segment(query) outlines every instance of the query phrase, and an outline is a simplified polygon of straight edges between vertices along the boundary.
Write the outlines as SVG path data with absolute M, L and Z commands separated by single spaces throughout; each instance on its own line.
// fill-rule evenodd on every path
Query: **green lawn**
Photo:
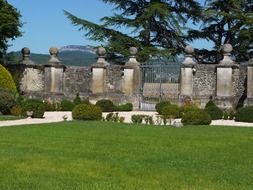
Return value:
M 0 128 L 0 189 L 6 190 L 25 189 L 33 190 L 40 189 L 50 190 L 73 189 L 134 189 L 138 190 L 145 189 L 155 190 L 160 189 L 177 189 L 198 190 L 211 189 L 220 190 L 225 189 L 234 190 L 253 189 L 253 128 L 217 127 L 190 127 L 180 128 L 139 126 L 135 125 L 94 122 L 82 122 L 74 121 L 55 124 L 49 124 Z

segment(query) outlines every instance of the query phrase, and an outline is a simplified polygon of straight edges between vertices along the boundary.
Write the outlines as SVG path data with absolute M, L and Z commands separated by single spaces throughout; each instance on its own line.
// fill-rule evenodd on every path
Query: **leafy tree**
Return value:
M 202 61 L 217 62 L 220 57 L 216 50 L 219 50 L 222 45 L 226 43 L 230 43 L 234 48 L 234 56 L 239 60 L 248 60 L 248 54 L 247 50 L 252 46 L 253 38 L 253 4 L 252 0 L 206 0 L 206 7 L 202 14 L 202 25 L 200 30 L 191 30 L 188 35 L 193 39 L 201 38 L 213 42 L 214 46 L 212 52 L 205 49 L 197 50 L 198 58 Z
M 13 40 L 14 39 L 17 37 L 21 36 L 20 28 L 22 25 L 21 20 L 20 22 L 21 15 L 18 10 L 11 5 L 5 0 L 0 0 L 0 60 L 2 59 L 8 46 L 8 40 L 11 39 Z
M 181 52 L 185 44 L 186 39 L 184 31 L 184 27 L 190 17 L 194 21 L 197 19 L 200 12 L 200 7 L 198 3 L 193 0 L 145 0 L 102 0 L 103 2 L 112 4 L 117 12 L 112 16 L 106 16 L 101 19 L 102 23 L 101 25 L 93 23 L 85 19 L 81 19 L 66 11 L 64 11 L 66 15 L 74 25 L 81 25 L 80 30 L 87 30 L 86 36 L 93 40 L 107 43 L 107 51 L 111 59 L 113 59 L 119 55 L 124 56 L 128 55 L 127 49 L 131 46 L 135 46 L 139 48 L 139 52 L 138 56 L 140 61 L 146 61 L 151 56 L 173 56 Z M 119 29 L 123 27 L 129 32 L 123 32 Z

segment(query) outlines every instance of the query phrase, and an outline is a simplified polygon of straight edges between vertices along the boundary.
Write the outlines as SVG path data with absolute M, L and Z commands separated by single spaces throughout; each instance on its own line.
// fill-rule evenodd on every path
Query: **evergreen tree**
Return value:
M 173 56 L 180 53 L 185 45 L 186 38 L 184 29 L 188 19 L 191 18 L 193 21 L 197 19 L 200 12 L 200 7 L 198 3 L 193 0 L 172 0 L 104 0 L 102 1 L 113 5 L 117 11 L 114 15 L 109 17 L 107 16 L 102 18 L 101 20 L 103 24 L 99 25 L 77 17 L 66 11 L 64 12 L 74 25 L 81 25 L 80 30 L 84 29 L 87 31 L 86 36 L 93 40 L 106 42 L 106 48 L 112 59 L 119 55 L 124 56 L 128 55 L 128 48 L 131 46 L 136 46 L 139 50 L 139 61 L 146 61 L 151 56 Z M 129 33 L 117 30 L 122 27 L 126 28 Z
M 253 24 L 253 4 L 252 0 L 206 0 L 206 7 L 202 14 L 203 23 L 200 31 L 196 30 L 191 30 L 188 35 L 193 39 L 201 38 L 213 42 L 214 46 L 212 52 L 205 49 L 197 50 L 198 57 L 202 62 L 204 61 L 217 62 L 220 56 L 217 52 L 223 44 L 228 43 L 232 44 L 234 51 L 234 55 L 237 59 L 239 61 L 248 59 L 248 54 L 247 52 L 251 45 L 253 40 L 253 32 L 252 28 Z
M 21 16 L 17 9 L 15 8 L 11 5 L 5 0 L 0 0 L 0 61 L 2 60 L 6 50 L 8 46 L 8 40 L 11 39 L 13 40 L 14 39 L 17 37 L 21 36 L 20 28 L 22 25 L 22 23 L 20 21 Z

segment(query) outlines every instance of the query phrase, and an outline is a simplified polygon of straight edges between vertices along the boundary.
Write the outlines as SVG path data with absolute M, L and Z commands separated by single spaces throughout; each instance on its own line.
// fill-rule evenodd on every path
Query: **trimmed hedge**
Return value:
M 72 111 L 74 109 L 75 105 L 72 101 L 67 100 L 63 99 L 65 100 L 62 100 L 60 104 L 61 110 L 62 111 Z
M 15 83 L 10 73 L 5 67 L 0 64 L 0 89 L 3 89 L 8 90 L 12 92 L 17 92 L 16 84 Z
M 160 114 L 166 118 L 176 118 L 180 117 L 180 110 L 178 106 L 174 104 L 168 104 L 170 105 L 166 105 L 162 106 L 162 108 L 160 112 L 162 113 Z
M 113 112 L 114 110 L 114 105 L 112 101 L 107 99 L 102 99 L 98 101 L 97 100 L 96 105 L 99 106 L 102 110 L 104 112 Z
M 76 106 L 75 107 L 72 112 L 72 115 L 73 119 L 82 120 L 101 120 L 102 118 L 102 111 L 100 107 L 95 105 L 89 104 L 80 104 Z
M 13 107 L 16 103 L 15 98 L 15 94 L 11 91 L 3 89 L 0 89 L 0 112 L 3 114 L 9 114 L 10 112 L 11 107 Z
M 248 106 L 240 108 L 239 108 L 236 113 L 235 116 L 235 121 L 246 122 L 253 122 L 253 106 Z
M 209 125 L 211 122 L 211 116 L 206 112 L 204 110 L 198 109 L 199 110 L 194 110 L 185 112 L 182 117 L 182 123 L 185 125 Z
M 162 101 L 158 103 L 157 103 L 155 107 L 156 111 L 160 114 L 162 114 L 162 111 L 163 107 L 171 105 L 172 104 L 168 101 Z
M 133 104 L 131 103 L 125 103 L 127 104 L 115 105 L 114 110 L 115 111 L 132 111 L 133 107 Z
M 211 116 L 212 120 L 222 119 L 223 115 L 223 111 L 215 105 L 213 101 L 210 100 L 206 105 L 205 107 L 205 111 Z
M 33 113 L 32 117 L 35 118 L 43 118 L 44 113 L 45 111 L 45 107 L 44 103 L 40 100 L 36 99 L 28 99 L 23 101 L 21 106 L 22 106 L 24 113 L 22 114 L 26 115 L 26 112 L 29 111 L 33 111 Z

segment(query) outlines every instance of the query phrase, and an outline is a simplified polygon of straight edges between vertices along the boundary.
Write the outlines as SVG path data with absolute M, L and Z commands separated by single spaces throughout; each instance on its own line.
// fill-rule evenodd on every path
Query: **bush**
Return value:
M 200 109 L 196 110 L 185 112 L 183 116 L 182 117 L 182 123 L 185 125 L 209 125 L 211 122 L 211 116 L 206 112 L 203 110 Z
M 77 93 L 75 99 L 73 101 L 74 104 L 77 105 L 82 104 L 81 97 L 80 99 L 79 93 Z
M 136 123 L 134 124 L 138 123 L 137 124 L 143 123 L 142 122 L 145 116 L 146 118 L 146 115 L 135 115 L 135 114 L 131 116 L 131 119 L 132 123 Z
M 29 99 L 24 101 L 23 100 L 22 107 L 24 112 L 26 112 L 23 114 L 26 114 L 27 111 L 33 111 L 33 113 L 32 117 L 35 118 L 43 118 L 44 113 L 45 111 L 45 107 L 44 103 L 40 100 L 34 99 Z
M 0 89 L 0 112 L 3 114 L 9 114 L 10 112 L 11 107 L 12 107 L 16 104 L 15 99 L 15 94 L 11 91 L 3 89 Z
M 180 110 L 178 106 L 174 104 L 169 104 L 171 105 L 164 105 L 161 110 L 160 112 L 162 113 L 160 114 L 166 118 L 176 118 L 180 117 Z
M 99 106 L 101 108 L 103 112 L 113 112 L 114 110 L 114 105 L 112 101 L 107 99 L 103 99 L 98 101 L 97 100 L 96 105 Z
M 10 109 L 10 111 L 11 115 L 16 116 L 21 116 L 22 114 L 22 109 L 20 105 L 16 105 L 14 106 Z
M 133 104 L 131 103 L 125 103 L 127 104 L 117 105 L 114 107 L 114 111 L 132 111 L 133 107 Z
M 245 107 L 239 108 L 235 115 L 235 121 L 246 122 L 253 122 L 253 106 L 247 106 Z
M 213 101 L 210 100 L 206 105 L 205 107 L 205 111 L 211 116 L 212 120 L 222 119 L 223 115 L 223 111 L 215 105 Z
M 72 116 L 74 119 L 83 120 L 101 120 L 102 118 L 102 111 L 100 107 L 95 105 L 81 104 L 80 104 L 76 106 L 75 107 L 72 112 Z
M 0 89 L 4 89 L 12 92 L 17 92 L 17 89 L 14 81 L 9 71 L 4 67 L 0 64 Z
M 68 100 L 62 100 L 60 104 L 61 110 L 62 111 L 72 111 L 74 109 L 75 105 L 74 103 Z
M 168 101 L 162 101 L 158 103 L 157 103 L 155 107 L 156 111 L 160 114 L 163 114 L 161 112 L 163 108 L 163 107 L 171 105 L 172 104 Z
M 194 111 L 199 109 L 196 105 L 192 104 L 187 104 L 181 107 L 180 108 L 180 116 L 181 118 L 183 114 L 184 115 L 186 112 L 190 111 Z

